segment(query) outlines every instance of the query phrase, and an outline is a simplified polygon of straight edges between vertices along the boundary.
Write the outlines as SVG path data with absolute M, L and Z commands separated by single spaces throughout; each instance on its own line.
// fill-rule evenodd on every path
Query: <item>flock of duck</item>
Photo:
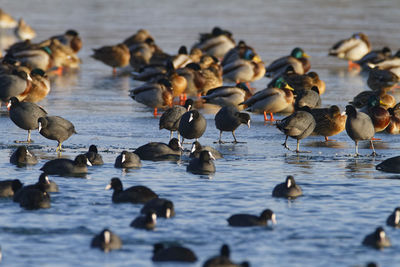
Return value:
M 153 109 L 156 117 L 160 109 L 164 111 L 159 120 L 159 128 L 170 131 L 170 143 L 152 142 L 139 147 L 134 152 L 122 151 L 115 160 L 115 168 L 140 168 L 142 160 L 178 160 L 184 156 L 183 140 L 193 140 L 187 172 L 210 175 L 216 171 L 213 161 L 224 156 L 213 148 L 201 145 L 198 141 L 207 129 L 207 122 L 200 111 L 203 106 L 214 105 L 220 109 L 215 116 L 215 126 L 220 132 L 218 143 L 226 143 L 222 139 L 222 132 L 232 132 L 233 143 L 239 143 L 234 132 L 242 124 L 250 126 L 250 114 L 245 111 L 264 114 L 265 121 L 277 127 L 285 136 L 284 148 L 290 150 L 286 143 L 289 137 L 297 140 L 296 153 L 307 152 L 300 150 L 300 141 L 310 135 L 323 136 L 328 143 L 329 138 L 345 130 L 350 138 L 355 142 L 355 155 L 358 156 L 358 142 L 368 140 L 375 156 L 373 142 L 375 133 L 386 130 L 390 134 L 400 134 L 400 106 L 389 92 L 397 87 L 400 77 L 400 51 L 392 55 L 391 49 L 372 50 L 367 35 L 359 32 L 335 44 L 329 51 L 329 55 L 348 60 L 350 68 L 359 68 L 368 73 L 367 83 L 371 90 L 358 93 L 342 113 L 337 105 L 321 108 L 321 96 L 326 90 L 325 82 L 321 80 L 316 72 L 309 72 L 311 66 L 308 55 L 299 47 L 294 48 L 289 55 L 277 59 L 266 66 L 254 49 L 243 40 L 236 43 L 230 31 L 215 27 L 208 33 L 202 33 L 189 52 L 185 46 L 180 47 L 176 55 L 167 54 L 160 48 L 147 30 L 139 30 L 120 44 L 93 49 L 92 57 L 113 68 L 113 74 L 119 68 L 130 65 L 133 69 L 132 78 L 144 83 L 129 92 L 132 99 Z M 22 40 L 10 46 L 0 64 L 0 99 L 7 104 L 10 119 L 20 128 L 28 131 L 27 141 L 15 141 L 31 144 L 31 131 L 37 129 L 42 136 L 58 142 L 56 151 L 61 155 L 62 143 L 76 132 L 73 123 L 57 115 L 50 116 L 43 107 L 36 104 L 46 97 L 50 90 L 49 75 L 61 75 L 66 71 L 79 68 L 80 60 L 77 54 L 83 45 L 77 30 L 71 30 L 38 43 L 31 42 L 35 32 L 22 20 L 17 24 L 10 15 L 0 10 L 0 27 L 5 28 L 14 28 Z M 37 184 L 23 185 L 19 179 L 0 181 L 0 197 L 11 198 L 25 209 L 51 208 L 50 192 L 58 192 L 58 185 L 48 179 L 48 175 L 74 176 L 84 174 L 88 171 L 87 166 L 104 164 L 95 144 L 91 145 L 87 153 L 76 156 L 75 160 L 59 158 L 44 163 Z M 124 189 L 120 178 L 112 178 L 106 189 L 113 189 L 112 199 L 114 203 L 144 204 L 140 215 L 131 222 L 130 227 L 153 230 L 158 217 L 169 219 L 175 215 L 173 201 L 161 197 L 146 186 L 134 186 Z M 193 262 L 197 260 L 195 253 L 188 248 L 157 243 L 154 247 L 152 261 L 180 261 Z M 229 225 L 236 227 L 267 226 L 269 221 L 276 224 L 275 213 L 269 209 L 264 209 L 260 215 L 235 214 L 227 219 Z M 109 229 L 105 229 L 93 238 L 91 246 L 108 251 L 122 248 L 122 240 Z M 302 191 L 292 176 L 288 176 L 285 182 L 276 186 L 271 194 L 275 197 L 294 198 L 302 195 Z M 37 164 L 37 157 L 24 145 L 20 145 L 10 157 L 10 162 L 20 166 Z M 249 266 L 248 262 L 234 264 L 229 258 L 229 247 L 225 243 L 221 248 L 220 254 L 206 261 L 203 266 Z M 378 248 L 390 246 L 390 242 L 382 227 L 378 227 L 375 232 L 365 238 L 362 244 Z M 385 160 L 377 166 L 377 170 L 400 173 L 400 156 Z M 272 79 L 266 89 L 255 91 L 249 84 L 265 76 Z M 400 208 L 396 208 L 386 221 L 389 226 L 400 227 Z M 274 118 L 273 113 L 290 114 L 278 122 Z M 178 132 L 177 138 L 173 138 L 174 131 Z M 232 83 L 223 85 L 224 81 Z

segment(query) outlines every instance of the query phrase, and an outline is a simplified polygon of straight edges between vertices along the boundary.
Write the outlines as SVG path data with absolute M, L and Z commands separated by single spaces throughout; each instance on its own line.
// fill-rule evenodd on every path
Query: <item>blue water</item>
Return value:
M 176 264 L 152 264 L 152 244 L 162 241 L 175 241 L 192 249 L 200 260 L 190 266 L 200 266 L 209 257 L 217 254 L 222 243 L 231 245 L 232 259 L 239 262 L 247 260 L 254 266 L 355 266 L 374 260 L 382 266 L 396 266 L 400 260 L 400 231 L 385 226 L 386 218 L 399 203 L 400 177 L 375 171 L 375 165 L 385 159 L 399 154 L 400 142 L 398 137 L 380 133 L 375 136 L 383 140 L 376 143 L 378 157 L 372 158 L 367 144 L 360 149 L 361 157 L 354 159 L 354 144 L 345 132 L 334 137 L 337 141 L 325 146 L 321 137 L 309 137 L 301 142 L 301 147 L 312 153 L 297 155 L 283 149 L 284 135 L 271 125 L 264 125 L 262 115 L 252 115 L 251 129 L 243 126 L 236 131 L 237 138 L 247 144 L 213 145 L 219 134 L 214 125 L 213 116 L 205 111 L 208 127 L 200 143 L 213 146 L 223 153 L 224 158 L 216 161 L 216 173 L 209 178 L 186 173 L 186 161 L 176 163 L 144 161 L 142 169 L 122 171 L 113 167 L 115 158 L 124 149 L 131 150 L 150 141 L 168 142 L 169 132 L 158 130 L 158 119 L 153 118 L 149 109 L 131 100 L 128 90 L 141 84 L 126 75 L 112 76 L 110 68 L 90 58 L 91 49 L 120 42 L 141 28 L 149 29 L 157 44 L 167 52 L 175 53 L 182 44 L 190 46 L 196 41 L 199 32 L 208 32 L 217 24 L 232 31 L 236 40 L 242 39 L 255 48 L 267 64 L 278 57 L 289 53 L 294 46 L 301 46 L 311 57 L 312 70 L 317 71 L 327 84 L 327 91 L 322 97 L 323 106 L 337 104 L 342 109 L 353 96 L 367 88 L 365 76 L 347 71 L 346 61 L 326 57 L 328 49 L 337 41 L 359 31 L 367 33 L 374 48 L 386 45 L 397 51 L 400 41 L 398 31 L 400 6 L 398 1 L 289 1 L 105 1 L 45 1 L 0 1 L 2 8 L 17 18 L 23 17 L 37 32 L 36 42 L 74 27 L 82 35 L 84 47 L 79 54 L 83 61 L 80 72 L 52 79 L 52 92 L 40 103 L 52 115 L 60 115 L 73 122 L 78 133 L 65 142 L 63 157 L 73 158 L 93 144 L 97 144 L 105 163 L 102 167 L 90 167 L 86 179 L 51 177 L 60 186 L 60 192 L 51 194 L 51 208 L 47 210 L 25 211 L 8 199 L 0 199 L 0 244 L 3 250 L 3 266 L 176 266 Z M 156 230 L 151 232 L 130 228 L 129 224 L 139 213 L 141 205 L 111 203 L 111 192 L 103 190 L 112 177 L 120 177 L 126 187 L 139 184 L 148 186 L 162 197 L 171 199 L 175 203 L 176 217 L 169 220 L 159 219 Z M 26 132 L 16 127 L 4 113 L 0 118 L 0 161 L 1 179 L 19 179 L 27 184 L 34 183 L 40 174 L 39 170 L 47 160 L 56 158 L 56 142 L 45 139 L 34 131 L 32 151 L 39 157 L 39 163 L 33 167 L 17 168 L 9 163 L 9 156 L 15 148 L 14 140 L 26 139 Z M 276 212 L 278 224 L 274 227 L 237 229 L 227 226 L 226 218 L 235 213 L 259 214 L 266 207 Z M 122 250 L 105 254 L 90 247 L 91 238 L 107 226 L 119 235 L 123 242 Z M 288 175 L 294 175 L 305 195 L 293 201 L 271 198 L 272 188 Z M 378 251 L 362 246 L 362 239 L 381 224 L 392 241 L 393 247 Z M 252 85 L 262 90 L 269 80 L 265 78 Z M 231 139 L 230 133 L 224 133 L 223 139 Z M 296 142 L 289 139 L 289 146 L 294 148 Z

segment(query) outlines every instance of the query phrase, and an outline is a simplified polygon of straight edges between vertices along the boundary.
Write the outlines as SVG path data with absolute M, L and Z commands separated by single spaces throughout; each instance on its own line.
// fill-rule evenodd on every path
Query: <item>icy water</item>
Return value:
M 397 51 L 399 47 L 400 4 L 398 0 L 388 1 L 252 1 L 63 1 L 57 0 L 25 1 L 0 1 L 2 8 L 17 18 L 22 17 L 37 30 L 36 42 L 74 27 L 82 35 L 84 45 L 79 54 L 83 62 L 79 72 L 52 79 L 52 92 L 41 104 L 50 114 L 63 116 L 74 123 L 78 133 L 65 142 L 63 157 L 73 158 L 94 143 L 98 146 L 105 162 L 103 166 L 90 168 L 85 179 L 50 176 L 60 186 L 60 193 L 51 194 L 51 209 L 27 212 L 8 199 L 0 199 L 0 244 L 3 250 L 3 266 L 177 266 L 177 264 L 155 264 L 151 262 L 153 244 L 160 241 L 177 242 L 194 250 L 200 260 L 191 266 L 200 266 L 209 257 L 218 253 L 221 244 L 226 243 L 231 246 L 233 261 L 248 260 L 252 266 L 356 266 L 374 260 L 382 266 L 398 266 L 400 259 L 400 231 L 385 226 L 385 219 L 399 203 L 400 180 L 398 176 L 376 172 L 375 165 L 385 159 L 399 154 L 400 137 L 379 133 L 376 158 L 368 156 L 371 152 L 366 144 L 360 151 L 363 156 L 354 159 L 354 144 L 345 132 L 334 137 L 337 141 L 324 145 L 322 137 L 308 137 L 300 146 L 312 153 L 297 155 L 283 149 L 284 135 L 271 125 L 264 125 L 262 115 L 252 115 L 252 128 L 241 126 L 237 131 L 237 138 L 248 143 L 215 145 L 219 134 L 214 125 L 213 114 L 206 114 L 208 127 L 200 143 L 213 146 L 223 153 L 225 158 L 215 161 L 217 172 L 211 178 L 186 173 L 186 161 L 176 163 L 144 161 L 142 169 L 126 171 L 114 168 L 114 160 L 122 150 L 131 150 L 150 141 L 168 142 L 169 132 L 158 130 L 158 119 L 153 118 L 151 111 L 128 96 L 128 90 L 140 84 L 127 75 L 112 76 L 110 68 L 90 58 L 91 48 L 118 43 L 142 28 L 148 29 L 155 38 L 157 44 L 167 52 L 174 54 L 182 43 L 190 47 L 196 40 L 199 32 L 208 32 L 217 24 L 232 31 L 236 40 L 242 39 L 255 48 L 267 64 L 276 58 L 287 54 L 296 46 L 302 47 L 311 57 L 312 70 L 317 71 L 327 85 L 327 92 L 322 96 L 323 106 L 336 104 L 343 108 L 352 97 L 367 88 L 365 76 L 348 72 L 346 62 L 327 56 L 328 49 L 337 41 L 359 31 L 368 33 L 374 49 L 386 45 Z M 111 203 L 112 192 L 103 190 L 112 177 L 120 177 L 125 186 L 146 185 L 165 198 L 171 199 L 175 203 L 176 217 L 168 220 L 159 219 L 156 230 L 148 232 L 130 228 L 129 224 L 139 213 L 141 205 Z M 9 156 L 16 147 L 14 140 L 26 139 L 26 132 L 15 126 L 4 112 L 0 119 L 0 161 L 1 179 L 19 179 L 27 184 L 34 183 L 40 174 L 39 170 L 47 160 L 56 158 L 56 142 L 45 139 L 36 132 L 32 136 L 35 141 L 31 148 L 40 159 L 38 165 L 19 169 L 9 163 Z M 267 207 L 276 213 L 278 223 L 273 227 L 236 229 L 228 226 L 226 219 L 234 213 L 258 214 Z M 124 249 L 106 254 L 90 247 L 91 238 L 107 226 L 122 238 Z M 305 195 L 293 201 L 272 198 L 271 193 L 274 186 L 284 180 L 287 175 L 294 175 Z M 362 239 L 381 224 L 394 244 L 391 248 L 380 251 L 361 246 Z M 253 84 L 258 89 L 263 89 L 269 80 L 265 78 Z M 230 133 L 224 133 L 224 139 L 231 139 Z M 293 148 L 296 142 L 290 139 L 289 146 Z

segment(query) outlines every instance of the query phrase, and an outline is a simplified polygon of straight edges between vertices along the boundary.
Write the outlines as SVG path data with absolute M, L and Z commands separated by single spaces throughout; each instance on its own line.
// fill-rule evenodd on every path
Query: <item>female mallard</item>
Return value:
M 365 55 L 371 51 L 371 45 L 367 35 L 363 33 L 355 33 L 350 38 L 342 40 L 336 43 L 329 51 L 329 56 L 335 56 L 342 59 L 348 60 L 349 68 L 351 68 L 354 66 L 353 62 L 361 59 Z
M 10 74 L 4 73 L 0 75 L 0 99 L 5 102 L 9 100 L 12 97 L 17 96 L 29 91 L 32 85 L 32 79 L 27 71 L 17 69 L 13 69 Z
M 345 114 L 341 113 L 339 107 L 335 105 L 330 106 L 332 107 L 327 108 L 311 109 L 311 113 L 316 121 L 316 125 L 312 135 L 324 136 L 326 141 L 330 141 L 327 137 L 337 135 L 345 129 L 346 120 L 347 116 Z
M 154 109 L 154 116 L 157 116 L 157 108 L 164 108 L 168 107 L 172 105 L 172 100 L 173 100 L 171 84 L 167 79 L 161 79 L 156 82 L 149 82 L 142 85 L 130 91 L 130 96 L 136 101 Z
M 35 38 L 36 34 L 36 33 L 33 28 L 31 28 L 22 18 L 18 21 L 18 25 L 15 29 L 15 35 L 21 40 L 25 40 L 30 39 L 28 40 Z
M 202 51 L 201 50 L 197 48 L 193 48 L 190 52 L 190 54 L 189 55 L 186 46 L 181 46 L 179 50 L 177 55 L 173 56 L 172 61 L 174 68 L 176 69 L 184 67 L 188 64 L 193 62 L 198 63 L 200 60 L 202 55 Z
M 5 12 L 1 9 L 0 10 L 0 28 L 13 28 L 17 27 L 17 22 L 12 16 Z
M 31 86 L 29 90 L 25 90 L 22 94 L 15 96 L 21 101 L 36 103 L 40 101 L 46 97 L 50 91 L 50 81 L 48 77 L 44 71 L 40 69 L 35 69 L 31 71 L 30 76 L 32 79 Z
M 253 53 L 248 53 L 245 58 L 240 58 L 229 63 L 223 66 L 223 78 L 227 80 L 233 81 L 237 83 L 244 82 L 252 82 L 260 79 L 264 76 L 265 72 L 265 67 L 264 63 L 259 56 Z
M 221 106 L 221 107 L 228 106 L 234 106 L 238 108 L 241 107 L 239 104 L 247 100 L 252 95 L 250 91 L 247 86 L 243 83 L 239 83 L 234 86 L 223 86 L 219 87 L 209 90 L 205 96 L 202 96 L 206 103 L 209 103 Z
M 370 88 L 375 91 L 382 90 L 386 92 L 390 91 L 391 90 L 396 86 L 399 81 L 400 78 L 390 70 L 381 69 L 378 67 L 376 67 L 370 70 L 368 78 L 367 83 Z
M 68 30 L 63 34 L 51 37 L 50 39 L 56 39 L 62 43 L 62 44 L 67 46 L 71 48 L 75 53 L 78 53 L 82 46 L 82 41 L 80 37 L 78 32 L 75 30 L 71 29 L 69 30 Z
M 283 78 L 279 78 L 281 79 L 276 80 L 275 84 L 273 88 L 267 88 L 256 93 L 251 97 L 247 100 L 241 103 L 242 104 L 247 106 L 249 111 L 256 112 L 263 112 L 265 121 L 274 121 L 273 114 L 274 113 L 280 112 L 286 109 L 290 106 L 294 104 L 293 88 L 289 86 Z M 270 119 L 267 118 L 267 113 L 270 113 Z
M 279 58 L 273 61 L 270 65 L 266 67 L 266 77 L 273 77 L 281 74 L 285 72 L 288 66 L 292 66 L 294 73 L 300 74 L 304 74 L 309 71 L 311 66 L 308 59 L 309 57 L 301 48 L 297 47 L 292 50 L 290 55 Z
M 222 30 L 222 29 L 218 27 L 214 27 L 211 33 L 204 33 L 200 34 L 200 41 L 193 46 L 195 48 L 199 48 L 205 53 L 209 55 L 213 56 L 217 58 L 223 58 L 226 53 L 235 46 L 235 42 L 232 36 L 232 33 L 226 30 Z
M 130 52 L 128 47 L 124 44 L 117 44 L 119 45 L 109 46 L 104 46 L 100 48 L 96 49 L 93 49 L 94 53 L 91 57 L 102 62 L 107 65 L 111 66 L 113 69 L 113 73 L 116 74 L 116 68 L 119 67 L 124 67 L 128 65 L 129 64 L 130 56 Z
M 391 134 L 400 134 L 400 104 L 396 104 L 393 108 L 389 108 L 388 111 L 390 114 L 390 122 L 386 129 L 387 132 Z

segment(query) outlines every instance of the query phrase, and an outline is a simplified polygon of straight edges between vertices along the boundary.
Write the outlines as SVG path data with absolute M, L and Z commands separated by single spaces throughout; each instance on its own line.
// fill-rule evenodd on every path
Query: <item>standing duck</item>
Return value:
M 239 83 L 234 86 L 223 86 L 217 87 L 213 89 L 208 90 L 206 95 L 202 96 L 206 103 L 218 105 L 222 107 L 229 106 L 233 106 L 237 108 L 244 106 L 239 106 L 239 104 L 245 102 L 248 98 L 252 96 L 251 92 L 245 84 L 246 83 Z
M 375 67 L 369 71 L 369 74 L 367 82 L 368 85 L 372 90 L 377 91 L 381 90 L 385 92 L 387 92 L 395 88 L 400 79 L 397 75 L 392 72 L 393 71 L 383 69 L 379 69 L 379 67 Z
M 123 186 L 121 180 L 118 178 L 112 178 L 110 184 L 106 186 L 106 190 L 114 189 L 112 197 L 112 201 L 115 203 L 124 203 L 129 202 L 134 204 L 143 203 L 143 204 L 150 200 L 154 198 L 158 198 L 157 194 L 149 188 L 145 186 L 133 186 L 123 190 Z
M 367 111 L 372 121 L 374 126 L 375 132 L 380 132 L 386 129 L 390 122 L 390 113 L 385 108 L 381 107 L 381 102 L 379 96 L 373 95 L 372 95 L 368 101 Z
M 94 53 L 91 57 L 102 62 L 107 65 L 112 67 L 113 69 L 113 73 L 116 74 L 116 68 L 119 67 L 124 67 L 128 65 L 129 64 L 130 56 L 130 52 L 128 47 L 124 44 L 117 44 L 119 45 L 109 46 L 104 46 L 100 48 L 96 49 L 93 49 Z
M 316 123 L 313 117 L 309 111 L 311 110 L 307 107 L 303 110 L 299 110 L 278 122 L 276 125 L 278 129 L 286 135 L 286 138 L 284 144 L 282 144 L 286 149 L 290 150 L 287 145 L 287 141 L 289 136 L 297 140 L 297 145 L 296 152 L 298 153 L 302 152 L 299 149 L 300 140 L 309 136 L 314 130 Z
M 5 102 L 9 101 L 10 98 L 17 96 L 29 91 L 32 85 L 32 79 L 27 71 L 17 69 L 13 69 L 10 73 L 0 73 L 0 99 Z
M 48 116 L 44 117 L 40 117 L 38 120 L 38 129 L 40 134 L 46 138 L 52 140 L 57 140 L 58 144 L 56 151 L 61 151 L 62 147 L 62 143 L 66 140 L 72 135 L 77 133 L 73 124 L 69 121 L 61 117 L 57 116 Z
M 400 80 L 400 50 L 398 50 L 395 55 L 387 59 L 377 63 L 368 63 L 367 65 L 372 69 L 376 67 L 383 70 L 388 70 L 395 74 Z
M 242 103 L 240 103 L 248 107 L 246 110 L 253 112 L 264 112 L 264 121 L 274 121 L 273 113 L 281 112 L 293 105 L 294 101 L 293 88 L 289 86 L 283 78 L 279 78 L 281 79 L 276 80 L 275 84 L 273 88 L 267 88 L 256 93 L 251 97 Z M 270 115 L 270 119 L 267 118 L 267 113 L 271 114 Z
M 368 65 L 366 64 L 370 63 L 375 64 L 379 62 L 387 59 L 391 57 L 392 56 L 392 52 L 390 48 L 385 46 L 381 49 L 375 50 L 373 50 L 365 55 L 359 60 L 355 61 L 355 63 L 359 65 L 363 68 L 368 68 Z
M 63 34 L 51 37 L 50 39 L 57 39 L 58 41 L 64 45 L 68 46 L 76 53 L 78 53 L 82 46 L 82 41 L 77 31 L 72 29 L 69 29 Z
M 184 106 L 182 106 L 176 105 L 171 108 L 167 109 L 162 115 L 160 118 L 159 123 L 159 129 L 166 129 L 170 131 L 170 140 L 172 139 L 174 131 L 178 131 L 180 120 L 183 114 L 191 109 L 194 103 L 192 99 L 187 99 Z M 179 131 L 178 133 L 178 141 L 179 139 Z
M 46 97 L 50 91 L 50 81 L 47 75 L 43 70 L 39 69 L 35 69 L 30 72 L 30 76 L 32 80 L 30 89 L 24 91 L 23 93 L 16 96 L 20 101 L 36 103 L 40 101 Z
M 33 103 L 25 102 L 20 102 L 16 97 L 12 97 L 9 101 L 8 106 L 7 106 L 9 110 L 10 118 L 17 126 L 25 130 L 28 130 L 28 134 L 27 143 L 31 143 L 33 141 L 30 139 L 31 131 L 40 127 L 38 122 L 39 118 L 41 118 L 47 115 L 47 113 L 44 109 Z M 19 142 L 21 141 L 16 141 Z
M 311 109 L 311 113 L 316 121 L 316 125 L 313 132 L 313 135 L 325 136 L 325 141 L 329 141 L 328 137 L 339 134 L 341 132 L 345 129 L 346 120 L 347 116 L 345 114 L 341 113 L 339 107 L 334 105 L 328 108 Z
M 217 58 L 223 58 L 227 52 L 231 49 L 235 47 L 235 42 L 232 36 L 232 33 L 226 30 L 224 30 L 219 27 L 214 27 L 211 33 L 204 33 L 200 34 L 200 41 L 193 46 L 195 48 L 199 48 L 205 53 L 209 55 L 213 56 Z
M 265 72 L 265 67 L 264 63 L 258 55 L 252 53 L 248 53 L 244 59 L 240 58 L 229 63 L 223 66 L 223 79 L 233 81 L 237 83 L 244 82 L 248 83 L 253 82 L 260 79 L 264 76 Z
M 247 113 L 241 112 L 236 108 L 231 106 L 227 106 L 222 108 L 216 113 L 215 118 L 214 117 L 216 128 L 221 131 L 220 132 L 219 143 L 224 143 L 221 138 L 222 138 L 222 132 L 225 131 L 231 131 L 234 139 L 234 143 L 238 143 L 238 142 L 235 136 L 235 131 L 240 125 L 241 124 L 246 124 L 250 129 L 250 115 Z
M 357 156 L 359 155 L 358 150 L 358 142 L 362 140 L 369 140 L 373 151 L 372 155 L 376 155 L 376 153 L 373 144 L 372 138 L 374 137 L 375 133 L 374 125 L 370 117 L 366 114 L 362 112 L 358 112 L 353 105 L 347 105 L 346 108 L 347 119 L 345 128 L 348 135 L 355 143 L 355 155 Z
M 36 33 L 34 29 L 30 26 L 21 18 L 20 20 L 19 18 L 18 24 L 14 31 L 15 35 L 21 40 L 23 40 L 23 41 L 28 39 L 28 40 L 32 39 L 36 37 Z
M 290 55 L 279 58 L 275 60 L 269 65 L 266 68 L 265 76 L 269 77 L 273 77 L 278 76 L 284 73 L 289 66 L 293 67 L 293 72 L 300 75 L 304 74 L 308 72 L 311 66 L 309 60 L 308 61 L 309 56 L 305 53 L 303 49 L 297 47 L 292 50 Z

